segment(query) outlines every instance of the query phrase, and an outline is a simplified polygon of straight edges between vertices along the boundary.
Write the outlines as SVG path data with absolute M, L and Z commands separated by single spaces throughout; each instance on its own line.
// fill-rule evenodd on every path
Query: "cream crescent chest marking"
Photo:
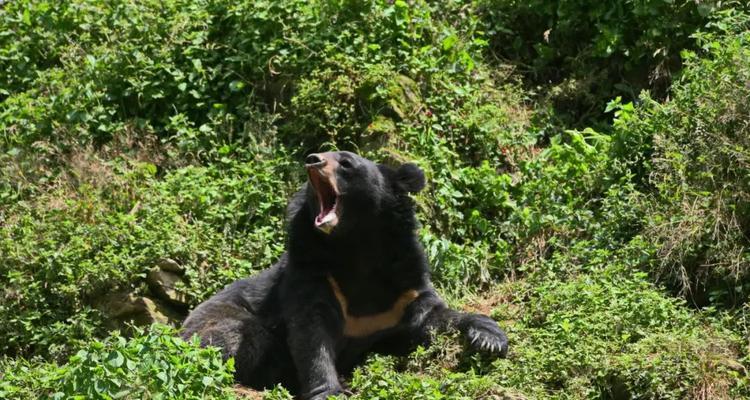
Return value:
M 328 281 L 341 308 L 345 320 L 344 327 L 344 335 L 350 337 L 364 337 L 386 329 L 395 327 L 403 317 L 406 307 L 416 299 L 420 294 L 413 288 L 402 293 L 396 300 L 391 308 L 380 313 L 364 316 L 351 316 L 348 312 L 348 301 L 342 292 L 337 282 L 332 276 L 328 276 Z

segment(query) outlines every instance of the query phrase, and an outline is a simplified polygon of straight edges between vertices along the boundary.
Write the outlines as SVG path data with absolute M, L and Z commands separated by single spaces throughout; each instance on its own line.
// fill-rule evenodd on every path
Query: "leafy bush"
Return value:
M 90 342 L 62 365 L 42 364 L 41 368 L 37 365 L 22 361 L 9 362 L 3 361 L 0 385 L 0 395 L 4 398 L 81 398 L 96 399 L 129 398 L 234 399 L 229 386 L 233 381 L 233 360 L 225 363 L 217 349 L 199 347 L 199 341 L 185 342 L 171 329 L 156 325 L 147 331 L 139 331 L 131 338 L 127 339 L 115 333 L 102 341 Z
M 0 334 L 0 349 L 4 354 L 23 355 L 65 355 L 65 345 L 99 334 L 102 327 L 101 315 L 91 307 L 105 294 L 116 289 L 142 289 L 144 276 L 160 259 L 171 258 L 178 261 L 185 271 L 186 287 L 177 288 L 187 295 L 186 301 L 193 306 L 230 282 L 272 264 L 280 253 L 283 245 L 282 217 L 289 192 L 288 162 L 283 159 L 243 163 L 226 161 L 221 169 L 202 167 L 187 167 L 169 174 L 160 181 L 154 180 L 152 164 L 123 167 L 94 158 L 79 160 L 78 169 L 82 180 L 77 187 L 64 187 L 70 183 L 62 180 L 60 189 L 3 210 L 5 222 L 0 229 L 0 261 L 5 269 L 0 277 L 5 295 L 0 298 L 0 315 L 6 325 Z
M 601 103 L 617 96 L 634 99 L 642 89 L 650 89 L 661 97 L 665 95 L 672 77 L 681 67 L 680 51 L 695 46 L 691 36 L 709 21 L 709 16 L 718 10 L 733 5 L 741 7 L 741 2 L 698 2 L 687 0 L 670 1 L 656 0 L 639 1 L 625 0 L 591 1 L 543 1 L 487 0 L 479 2 L 487 28 L 492 50 L 499 58 L 517 63 L 527 79 L 536 84 L 553 84 L 555 88 L 546 92 L 567 123 L 580 126 L 602 118 Z
M 399 373 L 395 369 L 395 360 L 391 358 L 375 357 L 370 360 L 365 367 L 357 370 L 352 380 L 352 386 L 358 390 L 355 399 L 435 399 L 475 399 L 502 393 L 502 390 L 493 390 L 491 381 L 473 374 L 451 373 L 443 372 L 442 376 L 434 377 L 424 377 L 412 374 Z
M 659 243 L 659 267 L 653 272 L 701 305 L 711 301 L 734 303 L 745 300 L 748 289 L 744 282 L 747 277 L 750 257 L 748 237 L 750 205 L 750 188 L 747 177 L 750 170 L 750 147 L 748 125 L 750 88 L 741 82 L 750 82 L 748 34 L 742 27 L 748 27 L 746 17 L 739 16 L 726 20 L 724 29 L 735 29 L 741 32 L 724 35 L 708 34 L 698 35 L 704 57 L 686 51 L 687 65 L 679 82 L 675 83 L 673 99 L 661 105 L 645 97 L 643 106 L 616 127 L 622 136 L 633 134 L 653 138 L 653 154 L 648 163 L 650 174 L 649 184 L 655 188 L 655 197 L 648 219 L 647 233 Z
M 529 302 L 508 316 L 517 316 L 518 321 L 509 328 L 516 347 L 509 361 L 494 362 L 489 370 L 499 386 L 516 389 L 537 398 L 582 398 L 601 397 L 628 398 L 700 398 L 700 393 L 713 393 L 714 398 L 732 398 L 732 389 L 740 385 L 734 372 L 738 338 L 726 338 L 717 332 L 704 328 L 684 306 L 682 302 L 671 299 L 650 284 L 643 273 L 633 273 L 615 266 L 584 275 L 567 282 L 547 280 L 527 284 Z

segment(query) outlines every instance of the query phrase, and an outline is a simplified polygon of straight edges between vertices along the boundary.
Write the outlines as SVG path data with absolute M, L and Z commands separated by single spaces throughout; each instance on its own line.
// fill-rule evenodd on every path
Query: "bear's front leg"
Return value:
M 287 341 L 297 372 L 300 388 L 300 395 L 302 399 L 323 400 L 329 396 L 344 393 L 338 378 L 336 367 L 336 352 L 337 342 L 341 341 L 342 322 L 337 310 L 330 303 L 315 301 L 314 303 L 299 307 L 286 315 Z
M 506 335 L 494 320 L 484 315 L 460 312 L 455 310 L 449 309 L 433 290 L 422 294 L 412 305 L 407 324 L 411 326 L 412 332 L 425 340 L 429 340 L 431 331 L 444 332 L 451 329 L 457 329 L 474 350 L 492 354 L 502 357 L 507 356 L 508 342 Z

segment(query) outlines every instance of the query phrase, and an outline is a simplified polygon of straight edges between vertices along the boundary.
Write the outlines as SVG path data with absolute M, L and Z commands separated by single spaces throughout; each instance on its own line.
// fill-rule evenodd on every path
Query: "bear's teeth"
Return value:
M 336 218 L 336 216 L 335 211 L 332 210 L 324 216 L 320 222 L 320 224 L 325 224 L 332 221 L 332 220 Z

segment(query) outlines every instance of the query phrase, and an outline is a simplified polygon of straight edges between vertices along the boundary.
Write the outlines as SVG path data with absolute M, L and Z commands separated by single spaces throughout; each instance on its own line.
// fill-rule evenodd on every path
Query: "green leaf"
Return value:
M 194 67 L 197 71 L 202 72 L 203 70 L 202 61 L 199 59 L 196 58 L 191 60 Z
M 231 92 L 237 92 L 241 90 L 245 87 L 245 83 L 241 81 L 235 80 L 231 82 L 230 81 L 229 87 Z
M 448 50 L 452 49 L 457 42 L 458 41 L 458 37 L 457 36 L 452 34 L 452 35 L 447 36 L 442 42 L 442 46 L 443 50 Z
M 118 351 L 112 351 L 108 356 L 107 363 L 112 366 L 116 368 L 118 368 L 122 366 L 125 360 L 122 354 Z

